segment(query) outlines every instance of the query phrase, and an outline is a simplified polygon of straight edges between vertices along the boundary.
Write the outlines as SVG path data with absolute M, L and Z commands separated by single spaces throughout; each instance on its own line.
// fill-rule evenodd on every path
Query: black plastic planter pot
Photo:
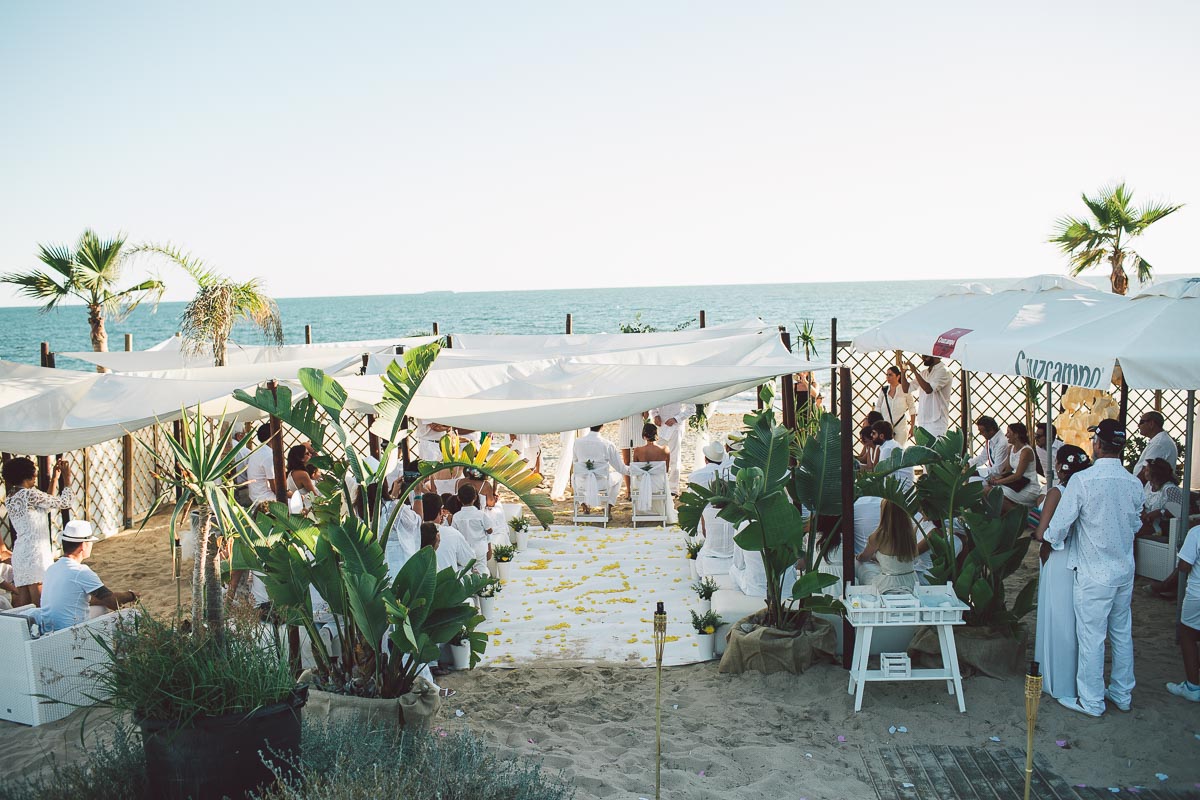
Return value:
M 300 752 L 301 728 L 301 709 L 307 701 L 307 686 L 296 690 L 288 701 L 263 708 L 249 715 L 239 714 L 199 718 L 185 728 L 173 721 L 138 720 L 142 732 L 150 796 L 167 800 L 218 800 L 224 797 L 240 799 L 247 793 L 274 784 L 277 776 L 264 764 L 264 758 L 271 761 L 286 774 L 288 765 Z

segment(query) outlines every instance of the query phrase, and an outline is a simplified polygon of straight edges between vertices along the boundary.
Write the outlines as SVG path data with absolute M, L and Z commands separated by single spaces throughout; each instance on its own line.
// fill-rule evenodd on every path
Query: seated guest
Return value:
M 981 478 L 985 479 L 999 472 L 1010 456 L 1011 448 L 1004 433 L 1000 429 L 994 418 L 987 416 L 981 416 L 976 421 L 975 426 L 979 435 L 984 441 L 984 445 L 979 452 L 970 462 L 971 466 L 976 468 Z
M 1048 453 L 1047 448 L 1046 423 L 1035 424 L 1035 437 L 1034 441 L 1037 458 L 1038 474 L 1044 477 L 1050 474 L 1052 470 L 1056 469 L 1058 450 L 1066 444 L 1058 437 L 1056 427 L 1051 424 L 1051 442 Z
M 1138 536 L 1168 535 L 1168 523 L 1172 518 L 1181 516 L 1184 496 L 1183 492 L 1177 484 L 1173 465 L 1162 459 L 1152 457 L 1143 469 L 1147 479 L 1144 489 L 1145 500 L 1141 517 L 1142 524 L 1137 533 Z
M 456 488 L 457 493 L 465 486 L 470 486 L 475 490 L 477 498 L 476 507 L 481 506 L 478 501 L 482 500 L 484 505 L 488 508 L 494 507 L 498 499 L 494 482 L 488 480 L 485 474 L 479 469 L 472 467 L 463 468 L 463 475 L 459 478 Z
M 738 546 L 735 541 L 733 554 L 728 573 L 735 586 L 742 594 L 752 597 L 765 599 L 767 590 L 767 578 L 762 553 L 758 551 L 748 551 Z
M 420 548 L 420 526 L 422 522 L 420 507 L 423 497 L 420 493 L 412 493 L 399 509 L 395 509 L 396 500 L 385 501 L 381 516 L 385 525 L 387 520 L 393 519 L 385 547 L 385 559 L 387 563 L 389 578 L 394 578 L 403 566 Z M 402 478 L 396 481 L 397 486 L 402 484 Z
M 874 469 L 878 462 L 879 456 L 879 447 L 875 440 L 875 436 L 872 427 L 869 425 L 861 429 L 859 436 L 859 440 L 861 447 L 859 462 L 860 468 L 866 471 L 870 471 Z
M 1004 496 L 1002 508 L 1006 512 L 1018 505 L 1033 508 L 1042 492 L 1037 474 L 1034 453 L 1028 439 L 1027 427 L 1022 423 L 1011 423 L 1006 430 L 1006 437 L 1010 446 L 1010 456 L 1001 469 L 986 480 L 985 492 L 999 486 Z
M 588 433 L 577 438 L 573 447 L 572 456 L 574 464 L 583 464 L 590 461 L 595 467 L 605 463 L 609 466 L 608 485 L 598 487 L 601 502 L 611 505 L 617 497 L 621 483 L 621 476 L 629 475 L 629 468 L 623 463 L 616 447 L 600 435 L 602 425 L 591 426 Z
M 114 592 L 107 588 L 94 572 L 82 562 L 91 555 L 93 543 L 100 540 L 93 534 L 92 525 L 84 520 L 71 520 L 64 529 L 61 538 L 63 555 L 47 569 L 43 586 L 41 621 L 42 629 L 46 632 L 65 629 L 84 622 L 89 618 L 89 598 L 96 604 L 115 611 L 121 603 L 137 602 L 137 595 L 132 591 Z
M 311 495 L 317 492 L 316 486 L 308 469 L 308 462 L 313 454 L 308 445 L 302 444 L 290 447 L 287 457 L 287 481 L 286 485 L 289 497 L 299 493 L 301 500 L 302 513 L 307 513 L 311 508 L 312 504 Z
M 709 489 L 718 473 L 725 456 L 724 446 L 719 442 L 710 442 L 701 449 L 706 464 L 691 473 L 688 480 L 689 484 L 696 484 Z
M 1191 575 L 1200 556 L 1200 526 L 1195 526 L 1189 531 L 1178 554 L 1178 571 L 1187 577 L 1187 584 L 1178 627 L 1180 645 L 1185 674 L 1185 679 L 1177 683 L 1167 683 L 1166 688 L 1171 694 L 1195 703 L 1200 703 L 1200 576 Z
M 879 421 L 872 425 L 873 438 L 879 449 L 877 462 L 881 463 L 889 459 L 894 451 L 901 450 L 894 437 L 894 432 L 890 424 L 885 421 Z M 913 467 L 904 467 L 892 473 L 905 489 L 911 488 L 915 480 Z
M 863 552 L 856 557 L 860 563 L 856 575 L 859 583 L 877 586 L 881 592 L 890 589 L 914 589 L 917 583 L 914 563 L 918 556 L 918 547 L 912 521 L 902 507 L 883 499 L 881 506 L 879 527 L 871 534 Z
M 734 525 L 718 516 L 725 504 L 715 504 L 709 503 L 702 512 L 700 530 L 704 537 L 704 543 L 697 557 L 697 572 L 702 576 L 710 576 L 729 573 L 735 551 L 737 546 L 733 538 L 736 530 Z
M 473 486 L 463 484 L 460 488 L 456 499 L 461 507 L 454 515 L 452 525 L 464 536 L 474 555 L 477 571 L 484 571 L 488 560 L 492 558 L 492 546 L 490 540 L 493 530 L 488 517 L 484 512 L 476 507 L 477 496 Z
M 854 538 L 854 552 L 856 556 L 862 553 L 866 548 L 869 537 L 879 526 L 881 518 L 881 509 L 882 499 L 878 497 L 863 496 L 855 500 L 853 528 Z
M 1170 465 L 1173 471 L 1178 461 L 1178 449 L 1174 440 L 1164 429 L 1164 416 L 1156 411 L 1149 411 L 1142 415 L 1138 424 L 1139 433 L 1149 440 L 1134 467 L 1133 474 L 1145 484 L 1149 481 L 1149 475 L 1146 468 L 1149 461 L 1155 457 L 1164 460 Z
M 474 550 L 467 544 L 466 540 L 458 530 L 447 524 L 442 524 L 443 514 L 443 504 L 441 498 L 436 495 L 428 494 L 422 496 L 422 515 L 425 522 L 437 524 L 440 537 L 439 549 L 445 551 L 442 555 L 447 563 L 453 562 L 458 570 L 474 560 Z
M 441 535 L 441 527 L 435 522 L 425 522 L 420 525 L 421 548 L 429 547 L 433 548 L 435 552 L 438 571 L 449 568 L 457 571 L 459 567 L 454 555 L 449 549 L 442 546 Z

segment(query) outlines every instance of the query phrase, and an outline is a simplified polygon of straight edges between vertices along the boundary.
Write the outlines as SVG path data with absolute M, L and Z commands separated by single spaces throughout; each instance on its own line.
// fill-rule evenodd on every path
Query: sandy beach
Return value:
M 960 715 L 941 683 L 869 685 L 861 712 L 856 714 L 846 690 L 847 674 L 838 664 L 820 663 L 803 675 L 719 675 L 715 662 L 663 670 L 663 796 L 689 799 L 743 797 L 796 798 L 858 798 L 875 796 L 864 765 L 876 747 L 891 745 L 960 745 L 989 748 L 1024 748 L 1025 728 L 1022 675 L 1000 679 L 972 676 L 964 684 L 967 712 Z M 442 679 L 459 694 L 444 704 L 438 724 L 442 731 L 470 730 L 504 751 L 533 756 L 551 770 L 562 770 L 574 780 L 580 798 L 652 798 L 654 789 L 654 670 L 616 665 L 561 665 L 477 670 Z M 1072 713 L 1043 697 L 1036 746 L 1049 767 L 1073 784 L 1109 787 L 1158 786 L 1157 772 L 1169 776 L 1162 786 L 1192 790 L 1200 779 L 1200 709 L 1166 693 L 1163 683 L 1181 678 L 1181 662 L 1173 636 L 1174 605 L 1143 594 L 1139 578 L 1133 606 L 1138 687 L 1130 714 L 1111 711 L 1097 721 Z M 173 613 L 176 597 L 164 516 L 142 530 L 98 543 L 91 564 L 111 588 L 139 590 L 145 606 L 156 613 Z M 0 756 L 10 776 L 40 769 L 48 753 L 63 757 L 78 745 L 83 711 L 36 730 L 0 722 Z M 544 437 L 544 472 L 550 477 L 557 454 L 558 437 Z M 713 433 L 737 427 L 741 420 L 732 414 L 712 419 Z M 1036 565 L 1033 550 L 1013 584 L 1022 585 Z M 107 724 L 105 714 L 93 714 L 86 724 L 90 730 Z M 556 503 L 556 518 L 569 516 L 570 503 Z M 891 726 L 907 728 L 907 733 L 888 733 Z M 685 471 L 690 465 L 691 448 L 685 449 Z

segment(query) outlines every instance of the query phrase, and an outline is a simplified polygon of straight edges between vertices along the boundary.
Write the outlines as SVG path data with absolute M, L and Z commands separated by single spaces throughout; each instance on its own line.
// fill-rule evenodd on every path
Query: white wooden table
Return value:
M 860 711 L 866 682 L 899 681 L 945 680 L 949 694 L 957 697 L 959 712 L 966 712 L 953 629 L 954 625 L 964 624 L 961 614 L 969 608 L 955 596 L 952 585 L 917 587 L 915 595 L 903 596 L 888 594 L 880 595 L 875 587 L 846 584 L 844 599 L 848 621 L 857 629 L 847 692 L 855 697 L 854 711 Z M 910 627 L 914 625 L 926 625 L 936 629 L 942 658 L 942 668 L 907 669 L 902 675 L 882 669 L 868 669 L 873 631 L 878 627 Z

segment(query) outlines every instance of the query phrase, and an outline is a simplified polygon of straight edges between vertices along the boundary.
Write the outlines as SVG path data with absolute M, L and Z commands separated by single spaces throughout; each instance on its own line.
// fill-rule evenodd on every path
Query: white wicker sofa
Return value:
M 0 613 L 0 673 L 5 677 L 0 683 L 0 719 L 35 726 L 58 720 L 68 715 L 78 706 L 90 704 L 87 694 L 95 695 L 98 690 L 91 669 L 108 658 L 94 636 L 108 638 L 119 615 L 134 614 L 133 608 L 104 615 L 64 630 L 36 636 L 36 625 L 31 619 L 36 607 L 28 605 Z

